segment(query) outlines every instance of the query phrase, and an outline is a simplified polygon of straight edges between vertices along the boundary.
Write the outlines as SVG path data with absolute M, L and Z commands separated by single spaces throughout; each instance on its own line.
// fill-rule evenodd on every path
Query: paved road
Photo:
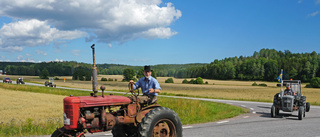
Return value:
M 272 104 L 270 103 L 253 102 L 228 100 L 210 99 L 198 98 L 182 97 L 164 96 L 162 97 L 182 98 L 208 101 L 224 103 L 238 106 L 246 108 L 251 111 L 250 113 L 238 116 L 234 118 L 224 120 L 216 122 L 202 124 L 190 125 L 183 125 L 183 136 L 186 137 L 247 137 L 264 137 L 277 136 L 282 137 L 286 136 L 301 137 L 320 137 L 320 106 L 311 106 L 310 112 L 307 112 L 303 120 L 298 120 L 297 112 L 287 113 L 280 111 L 280 115 L 275 118 L 270 118 L 270 108 Z M 102 132 L 104 133 L 86 134 L 87 137 L 112 137 L 111 132 Z M 33 85 L 44 86 L 42 84 L 25 83 L 29 85 Z M 77 90 L 91 91 L 92 90 L 78 89 Z M 59 88 L 65 88 L 63 87 L 56 87 Z M 69 89 L 75 89 L 73 88 L 66 88 Z M 123 93 L 122 91 L 117 93 Z
M 238 116 L 234 118 L 224 120 L 216 122 L 202 124 L 190 125 L 183 125 L 183 136 L 186 137 L 268 137 L 272 136 L 283 137 L 287 136 L 298 137 L 320 137 L 320 106 L 311 106 L 310 112 L 306 112 L 306 117 L 302 120 L 298 120 L 297 112 L 289 113 L 281 112 L 280 110 L 280 115 L 275 118 L 270 118 L 270 111 L 271 103 L 252 102 L 244 101 L 222 100 L 214 99 L 190 98 L 188 99 L 204 100 L 208 101 L 225 103 L 242 107 L 249 109 L 250 113 Z M 109 131 L 105 133 L 91 134 L 85 135 L 92 137 L 112 137 Z M 180 98 L 186 98 L 184 97 L 177 97 Z

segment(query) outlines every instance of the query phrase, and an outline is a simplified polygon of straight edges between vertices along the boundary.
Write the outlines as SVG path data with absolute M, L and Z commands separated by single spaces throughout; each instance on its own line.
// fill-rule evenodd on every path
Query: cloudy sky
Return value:
M 173 64 L 198 63 L 209 63 L 216 59 L 222 59 L 226 57 L 243 56 L 251 56 L 254 51 L 258 51 L 263 48 L 273 48 L 277 50 L 289 50 L 295 53 L 302 53 L 315 51 L 320 54 L 320 0 L 240 0 L 212 0 L 190 1 L 148 0 L 109 0 L 105 1 L 97 0 L 88 1 L 84 0 L 0 0 L 0 61 L 25 62 L 64 61 L 74 61 L 92 63 L 92 54 L 90 46 L 96 44 L 96 63 L 103 63 L 138 65 Z

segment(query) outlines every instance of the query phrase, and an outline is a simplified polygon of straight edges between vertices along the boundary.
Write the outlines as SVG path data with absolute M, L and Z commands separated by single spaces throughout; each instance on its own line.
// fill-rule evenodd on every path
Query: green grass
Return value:
M 18 121 L 14 119 L 7 123 L 0 123 L 0 137 L 7 137 L 22 136 L 41 135 L 47 135 L 52 134 L 54 130 L 56 130 L 57 127 L 62 127 L 63 125 L 61 120 L 53 120 L 55 119 L 50 120 L 45 123 L 37 123 L 36 120 L 29 118 L 24 122 Z
M 212 122 L 224 119 L 233 117 L 241 114 L 248 113 L 248 110 L 238 107 L 230 105 L 219 103 L 203 101 L 186 99 L 178 99 L 163 97 L 158 97 L 158 102 L 161 106 L 170 108 L 176 112 L 179 116 L 183 124 L 194 124 L 199 123 Z M 8 123 L 0 123 L 0 136 L 15 136 L 38 135 L 46 135 L 50 134 L 58 127 L 62 127 L 62 115 L 61 119 L 55 120 L 51 120 L 44 123 L 39 123 L 34 119 L 28 119 L 24 122 L 17 120 L 13 120 Z M 0 83 L 0 88 L 21 91 L 38 93 L 49 94 L 61 95 L 66 96 L 72 95 L 77 96 L 87 96 L 92 92 L 85 91 L 71 90 L 54 88 L 23 85 L 8 84 Z M 102 93 L 98 93 L 99 95 Z

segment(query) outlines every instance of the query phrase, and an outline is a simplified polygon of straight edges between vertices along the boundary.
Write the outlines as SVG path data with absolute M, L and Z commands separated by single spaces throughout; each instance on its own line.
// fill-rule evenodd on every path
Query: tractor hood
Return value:
M 64 100 L 68 102 L 79 103 L 80 103 L 80 107 L 88 107 L 101 106 L 118 105 L 123 105 L 130 104 L 131 102 L 131 100 L 129 98 L 122 96 L 108 95 L 110 96 L 103 96 L 105 97 L 99 96 L 95 97 L 91 96 L 81 96 L 75 97 L 69 96 L 71 97 L 66 97 Z

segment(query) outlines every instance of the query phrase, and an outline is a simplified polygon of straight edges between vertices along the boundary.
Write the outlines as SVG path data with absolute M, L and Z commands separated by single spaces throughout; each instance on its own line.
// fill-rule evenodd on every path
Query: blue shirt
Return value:
M 159 94 L 154 92 L 153 93 L 149 93 L 149 89 L 151 88 L 156 89 L 160 89 L 161 91 L 161 88 L 157 80 L 151 76 L 150 75 L 148 79 L 147 79 L 144 77 L 140 79 L 135 83 L 137 85 L 134 85 L 134 89 L 140 88 L 140 86 L 143 94 L 144 95 L 151 95 L 156 96 Z

